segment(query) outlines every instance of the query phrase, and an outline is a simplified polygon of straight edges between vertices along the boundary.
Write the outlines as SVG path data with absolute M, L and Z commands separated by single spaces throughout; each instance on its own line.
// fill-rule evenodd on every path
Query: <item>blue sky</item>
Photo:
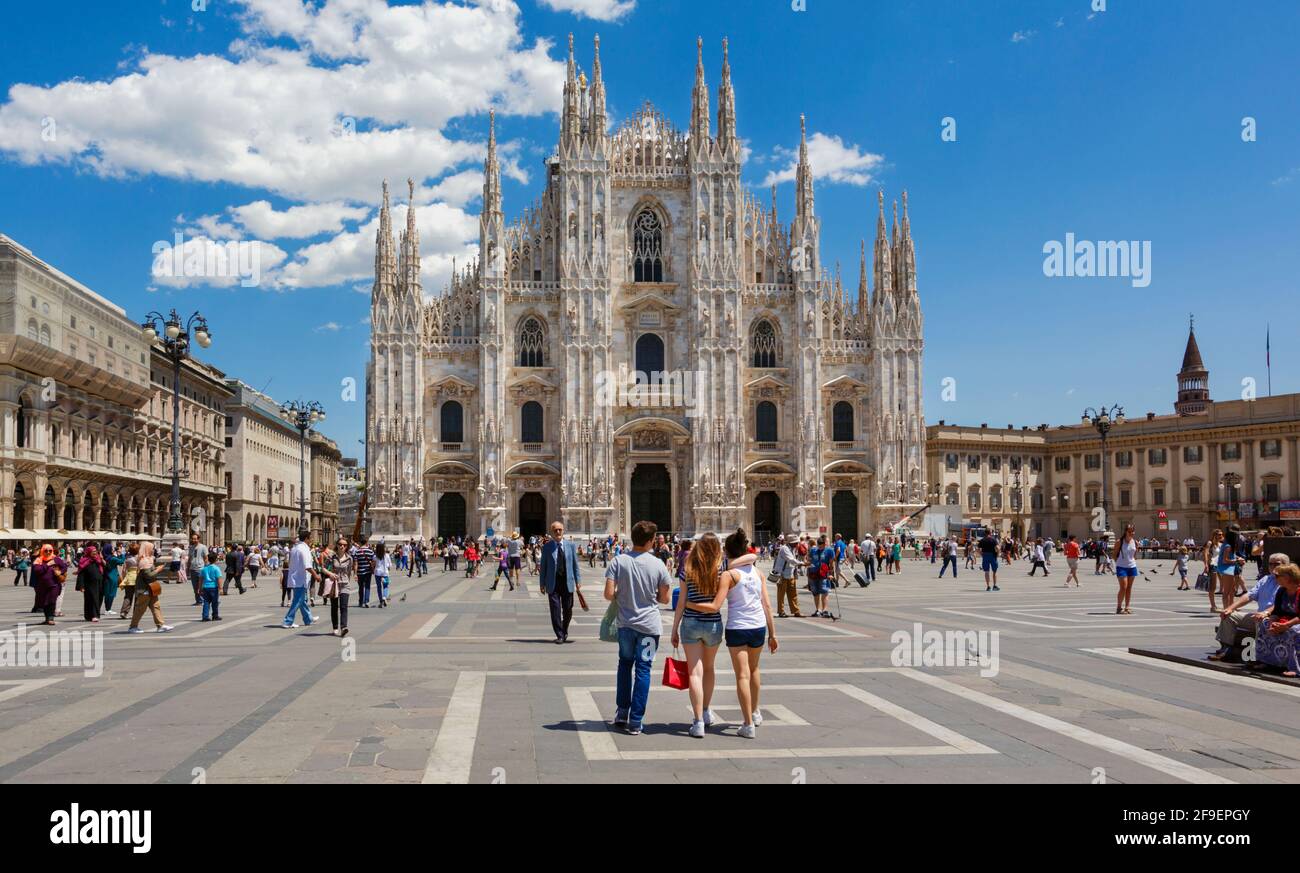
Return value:
M 592 36 L 600 32 L 604 73 L 615 123 L 649 100 L 685 128 L 699 35 L 715 110 L 722 36 L 729 36 L 740 134 L 750 150 L 743 178 L 765 202 L 767 180 L 786 176 L 803 112 L 808 116 L 825 262 L 840 261 L 855 288 L 859 238 L 873 234 L 875 191 L 909 192 L 926 329 L 926 418 L 999 425 L 1073 422 L 1085 405 L 1119 402 L 1132 414 L 1170 411 L 1189 313 L 1194 313 L 1215 399 L 1238 397 L 1243 377 L 1265 386 L 1263 328 L 1271 321 L 1274 393 L 1299 391 L 1294 317 L 1300 244 L 1300 7 L 1286 0 L 1225 6 L 1220 0 L 1110 0 L 1096 13 L 1091 0 L 858 2 L 759 0 L 742 4 L 636 0 L 502 0 L 466 5 L 385 4 L 382 0 L 211 0 L 138 2 L 12 5 L 0 67 L 0 230 L 138 316 L 151 309 L 203 310 L 217 338 L 208 360 L 279 399 L 320 399 L 331 413 L 324 430 L 353 455 L 363 432 L 363 400 L 341 400 L 341 380 L 364 378 L 373 224 L 383 176 L 405 202 L 405 177 L 416 177 L 426 294 L 440 289 L 453 256 L 463 261 L 474 252 L 487 110 L 495 106 L 506 165 L 505 206 L 512 217 L 540 192 L 540 162 L 554 145 L 566 33 L 574 32 L 580 65 L 589 70 Z M 151 274 L 153 245 L 177 233 L 263 242 L 262 286 L 163 281 Z M 1151 241 L 1151 283 L 1138 289 L 1127 278 L 1047 278 L 1042 246 L 1071 232 L 1080 239 Z M 793 183 L 777 190 L 783 216 L 792 214 Z M 957 379 L 957 400 L 940 399 L 944 377 Z M 945 116 L 956 121 L 956 142 L 940 138 Z M 1242 123 L 1255 118 L 1257 141 L 1243 142 Z

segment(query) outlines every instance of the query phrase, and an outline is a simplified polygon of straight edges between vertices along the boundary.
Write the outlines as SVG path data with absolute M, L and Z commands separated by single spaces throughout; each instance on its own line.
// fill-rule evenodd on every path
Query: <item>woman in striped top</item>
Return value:
M 679 596 L 675 612 L 671 641 L 675 650 L 680 644 L 685 648 L 689 674 L 689 693 L 694 719 L 689 732 L 692 737 L 703 738 L 706 726 L 717 724 L 718 718 L 709 708 L 715 685 L 715 659 L 723 637 L 722 615 L 716 611 L 704 612 L 691 608 L 691 604 L 710 603 L 716 597 L 721 566 L 721 545 L 715 533 L 705 533 L 686 554 L 684 582 L 685 596 Z

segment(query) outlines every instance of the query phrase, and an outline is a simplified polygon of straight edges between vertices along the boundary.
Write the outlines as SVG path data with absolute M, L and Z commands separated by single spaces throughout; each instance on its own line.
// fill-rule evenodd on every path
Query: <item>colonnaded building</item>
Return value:
M 386 183 L 377 240 L 367 390 L 369 512 L 376 535 L 433 537 L 517 529 L 526 535 L 542 533 L 550 519 L 562 519 L 571 533 L 627 532 L 638 519 L 654 520 L 662 531 L 726 531 L 741 524 L 763 536 L 803 528 L 857 536 L 924 508 L 924 429 L 921 391 L 922 321 L 906 198 L 887 232 L 883 194 L 878 198 L 872 288 L 863 244 L 856 300 L 824 265 L 805 134 L 800 139 L 794 218 L 788 223 L 756 202 L 742 185 L 736 106 L 725 41 L 715 120 L 699 49 L 689 129 L 682 133 L 649 104 L 609 132 L 597 37 L 590 81 L 576 69 L 571 39 L 557 150 L 545 161 L 546 191 L 514 224 L 505 223 L 493 118 L 486 160 L 478 260 L 431 301 L 423 296 L 414 209 L 407 208 L 405 230 L 395 244 Z

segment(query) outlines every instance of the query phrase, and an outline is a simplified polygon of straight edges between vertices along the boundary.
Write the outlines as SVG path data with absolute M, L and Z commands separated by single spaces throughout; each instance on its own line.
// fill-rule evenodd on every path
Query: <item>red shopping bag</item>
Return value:
M 665 660 L 662 685 L 679 690 L 687 689 L 689 684 L 688 675 L 689 677 L 687 661 L 670 657 Z

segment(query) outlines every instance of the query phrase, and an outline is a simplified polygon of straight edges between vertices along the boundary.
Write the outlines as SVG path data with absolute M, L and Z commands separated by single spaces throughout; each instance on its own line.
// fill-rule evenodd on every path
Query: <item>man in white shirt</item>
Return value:
M 293 620 L 296 612 L 301 611 L 303 618 L 303 626 L 310 626 L 313 622 L 313 617 L 305 601 L 311 584 L 318 580 L 311 549 L 309 543 L 310 533 L 309 529 L 301 529 L 298 533 L 298 541 L 289 554 L 288 573 L 286 586 L 292 594 L 292 602 L 281 626 L 287 629 L 300 627 Z
M 864 565 L 864 576 L 870 581 L 875 581 L 876 578 L 877 546 L 872 536 L 868 534 L 864 538 L 861 544 L 862 554 Z

